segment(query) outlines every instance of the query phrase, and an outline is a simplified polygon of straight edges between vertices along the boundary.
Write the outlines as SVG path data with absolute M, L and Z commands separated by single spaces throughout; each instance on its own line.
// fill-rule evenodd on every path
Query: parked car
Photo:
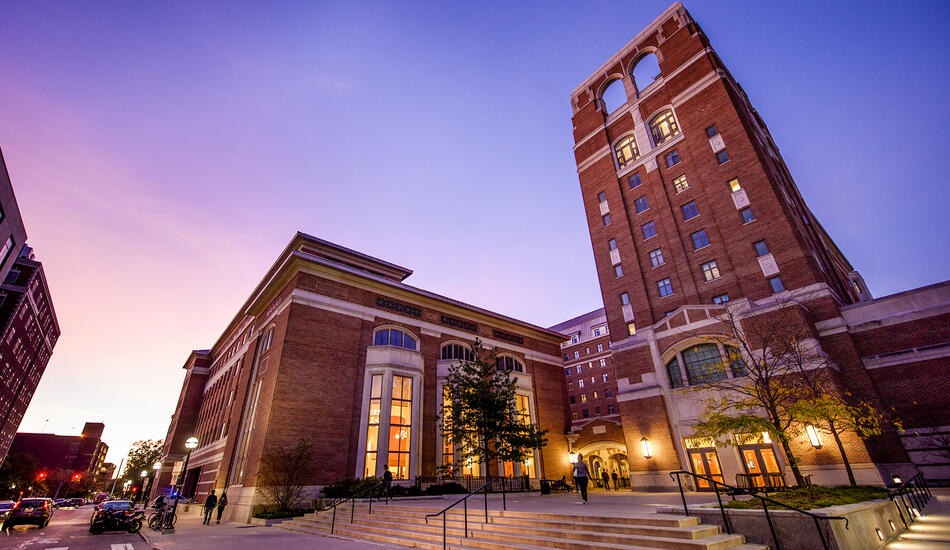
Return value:
M 27 524 L 34 524 L 41 529 L 47 525 L 50 521 L 53 513 L 53 503 L 51 499 L 47 498 L 20 498 L 13 506 L 7 518 L 4 520 L 2 530 L 6 530 L 16 525 Z
M 94 523 L 98 516 L 105 510 L 111 511 L 116 510 L 135 510 L 132 501 L 126 500 L 112 500 L 110 501 L 106 501 L 97 506 L 94 510 L 90 519 L 90 524 Z
M 12 501 L 0 501 L 0 522 L 4 521 L 7 518 L 15 503 Z
M 73 508 L 81 506 L 86 502 L 81 498 L 69 498 L 60 503 L 58 507 L 69 507 Z
M 53 502 L 54 507 L 60 507 L 65 503 L 66 499 L 55 499 Z

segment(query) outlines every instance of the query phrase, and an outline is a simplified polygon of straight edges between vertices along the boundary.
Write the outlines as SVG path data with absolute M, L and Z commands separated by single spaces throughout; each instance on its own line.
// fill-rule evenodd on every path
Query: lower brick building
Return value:
M 36 460 L 39 472 L 45 472 L 49 475 L 62 469 L 73 474 L 100 476 L 109 446 L 101 440 L 105 424 L 86 422 L 80 435 L 59 435 L 44 433 L 17 433 L 10 448 L 10 453 L 19 453 L 33 456 Z
M 172 482 L 181 482 L 183 494 L 201 499 L 212 489 L 228 492 L 230 518 L 246 519 L 260 499 L 256 487 L 262 454 L 304 440 L 313 446 L 312 467 L 309 471 L 308 494 L 315 495 L 321 487 L 347 477 L 381 476 L 387 464 L 397 480 L 413 481 L 417 476 L 434 475 L 441 465 L 454 462 L 461 475 L 504 474 L 531 478 L 560 477 L 569 469 L 567 443 L 563 436 L 568 426 L 559 333 L 404 284 L 410 270 L 298 232 L 213 346 L 192 352 L 184 366 L 186 372 L 181 395 L 167 435 L 162 468 L 154 492 L 166 490 Z M 442 385 L 452 366 L 469 357 L 476 338 L 498 353 L 498 367 L 510 371 L 517 382 L 518 406 L 532 421 L 549 432 L 549 443 L 521 464 L 458 464 L 458 456 L 440 434 L 438 417 L 442 402 Z M 193 435 L 200 441 L 184 473 L 185 440 Z

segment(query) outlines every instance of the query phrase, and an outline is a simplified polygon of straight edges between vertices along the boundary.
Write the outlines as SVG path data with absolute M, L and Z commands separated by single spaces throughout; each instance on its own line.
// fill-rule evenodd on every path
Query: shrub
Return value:
M 833 487 L 810 486 L 778 492 L 767 497 L 795 508 L 808 510 L 809 509 L 848 504 L 886 498 L 888 494 L 887 490 L 881 487 L 873 486 L 839 486 Z M 741 509 L 761 508 L 761 500 L 754 498 L 729 502 L 725 507 Z M 770 504 L 770 508 L 774 505 Z
M 321 493 L 327 498 L 335 499 L 340 498 L 346 498 L 358 492 L 366 489 L 375 485 L 381 481 L 377 478 L 371 476 L 363 479 L 345 478 L 323 488 Z
M 425 492 L 426 495 L 460 494 L 469 493 L 461 484 L 454 482 L 432 485 L 427 488 Z

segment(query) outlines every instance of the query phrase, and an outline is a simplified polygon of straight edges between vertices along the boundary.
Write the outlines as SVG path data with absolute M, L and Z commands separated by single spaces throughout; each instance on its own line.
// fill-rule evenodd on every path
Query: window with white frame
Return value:
M 416 350 L 417 346 L 415 338 L 409 334 L 401 330 L 394 328 L 386 328 L 377 331 L 374 336 L 374 345 L 383 346 L 387 345 L 391 346 L 400 347 L 411 350 Z
M 472 350 L 467 345 L 456 343 L 445 343 L 441 349 L 441 360 L 454 360 L 474 361 L 474 356 Z

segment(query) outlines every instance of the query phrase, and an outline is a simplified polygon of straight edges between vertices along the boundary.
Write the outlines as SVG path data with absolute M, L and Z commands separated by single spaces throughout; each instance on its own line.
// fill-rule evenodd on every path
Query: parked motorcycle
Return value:
M 112 531 L 126 531 L 129 533 L 136 533 L 141 529 L 145 512 L 141 510 L 100 510 L 97 514 L 89 529 L 90 533 L 97 535 L 107 530 Z

